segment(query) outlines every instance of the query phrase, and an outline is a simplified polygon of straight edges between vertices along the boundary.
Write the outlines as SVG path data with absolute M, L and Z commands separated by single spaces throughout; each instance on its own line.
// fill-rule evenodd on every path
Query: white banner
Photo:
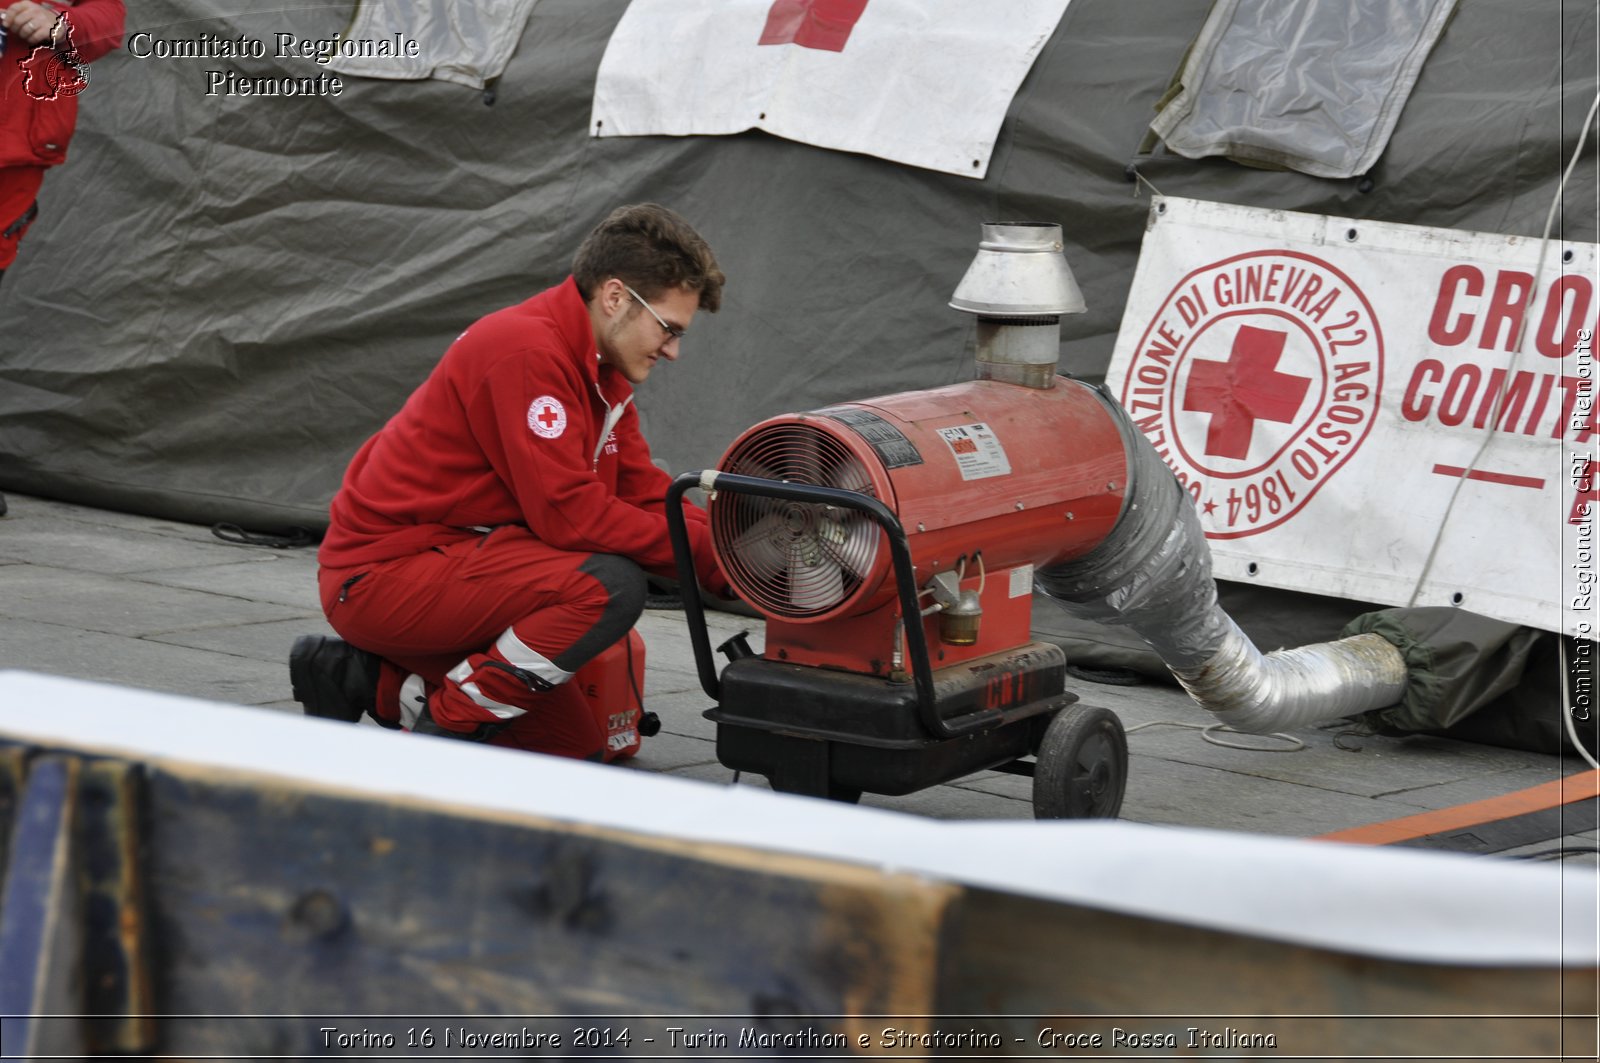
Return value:
M 710 0 L 690 5 L 677 0 L 633 0 L 614 30 L 598 71 L 590 130 L 594 136 L 729 134 L 754 129 L 821 147 L 867 154 L 920 167 L 977 178 L 984 177 L 998 132 L 1014 94 L 1065 11 L 1069 0 L 1002 0 L 996 5 L 960 0 Z
M 1597 245 L 1455 231 L 1161 198 L 1155 201 L 1106 383 L 1196 500 L 1221 578 L 1396 605 L 1454 605 L 1502 620 L 1594 638 L 1594 527 L 1600 508 L 1591 465 L 1596 453 L 1592 350 L 1597 314 Z

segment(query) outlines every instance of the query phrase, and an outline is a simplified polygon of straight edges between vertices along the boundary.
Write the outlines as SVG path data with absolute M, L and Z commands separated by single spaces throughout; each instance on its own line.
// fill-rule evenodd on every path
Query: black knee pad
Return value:
M 636 563 L 619 555 L 593 554 L 578 569 L 598 581 L 608 594 L 608 601 L 594 627 L 565 652 L 552 661 L 558 667 L 568 671 L 573 671 L 627 634 L 642 616 L 647 590 L 647 576 Z

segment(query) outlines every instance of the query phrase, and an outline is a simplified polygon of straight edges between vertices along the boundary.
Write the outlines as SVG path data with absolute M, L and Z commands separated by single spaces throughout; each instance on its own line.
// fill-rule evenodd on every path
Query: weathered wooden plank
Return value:
M 0 882 L 4 881 L 7 868 L 12 834 L 14 833 L 17 810 L 25 783 L 27 768 L 27 754 L 24 748 L 16 746 L 0 746 Z
M 148 884 L 154 932 L 163 944 L 157 1009 L 165 1014 L 526 1015 L 714 1015 L 751 1017 L 719 1023 L 729 1032 L 751 1025 L 768 1032 L 798 1032 L 810 1026 L 853 1035 L 865 1031 L 859 1014 L 931 1014 L 939 925 L 957 887 L 833 862 L 694 843 L 672 844 L 574 825 L 479 817 L 155 769 L 149 776 Z M 160 1050 L 170 1054 L 227 1056 L 321 1051 L 319 1025 L 196 1020 L 163 1022 Z
M 150 942 L 146 924 L 140 854 L 139 769 L 118 760 L 90 760 L 83 764 L 80 781 L 81 804 L 75 842 L 79 852 L 79 887 L 83 898 L 85 983 L 81 1010 L 90 1016 L 85 1029 L 92 1052 L 125 1055 L 145 1053 L 155 1046 L 156 1028 L 150 1016 L 154 1010 L 150 969 Z
M 77 1056 L 86 1052 L 80 1023 L 68 1021 L 45 1021 L 35 1016 L 80 1014 L 82 909 L 74 861 L 73 834 L 78 803 L 79 762 L 72 757 L 40 756 L 32 762 L 17 809 L 0 908 L 0 1015 L 8 1015 L 3 1051 L 25 1058 L 41 1055 Z
M 1019 1015 L 978 1024 L 1034 1050 L 1069 1047 L 1081 1054 L 1096 1048 L 1126 1051 L 1141 1044 L 1155 1051 L 1210 1049 L 1236 1055 L 1390 1058 L 1406 1055 L 1470 1059 L 1498 1056 L 1595 1058 L 1594 1019 L 1577 1023 L 1575 1016 L 1592 1016 L 1600 987 L 1595 970 L 1411 963 L 1294 945 L 982 890 L 968 890 L 952 908 L 941 956 L 939 1006 L 946 1013 Z M 1251 1043 L 1270 1036 L 1273 1046 Z

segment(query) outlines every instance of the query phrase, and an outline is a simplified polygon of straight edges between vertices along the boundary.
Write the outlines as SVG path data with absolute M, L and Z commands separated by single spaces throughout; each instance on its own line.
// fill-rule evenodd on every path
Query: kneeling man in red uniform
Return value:
M 674 361 L 697 309 L 718 310 L 724 278 L 708 245 L 683 218 L 662 206 L 646 204 L 618 208 L 587 236 L 564 283 L 478 321 L 459 337 L 403 409 L 357 452 L 331 505 L 330 526 L 319 553 L 321 606 L 342 640 L 307 635 L 297 640 L 289 660 L 295 697 L 310 715 L 356 720 L 364 712 L 390 727 L 598 760 L 606 739 L 580 691 L 566 683 L 583 664 L 627 634 L 643 610 L 647 573 L 674 572 L 664 507 L 670 478 L 652 464 L 631 399 L 660 359 Z M 696 570 L 707 592 L 725 594 L 728 587 L 713 558 L 704 511 L 685 505 Z

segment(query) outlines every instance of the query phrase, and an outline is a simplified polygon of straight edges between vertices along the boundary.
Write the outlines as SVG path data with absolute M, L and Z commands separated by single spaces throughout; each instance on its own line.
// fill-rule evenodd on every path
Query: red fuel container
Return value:
M 570 682 L 577 684 L 607 737 L 603 759 L 608 762 L 633 756 L 638 752 L 641 742 L 639 724 L 642 713 L 642 696 L 645 666 L 645 644 L 636 630 L 630 630 L 627 636 L 603 651 L 576 672 Z

